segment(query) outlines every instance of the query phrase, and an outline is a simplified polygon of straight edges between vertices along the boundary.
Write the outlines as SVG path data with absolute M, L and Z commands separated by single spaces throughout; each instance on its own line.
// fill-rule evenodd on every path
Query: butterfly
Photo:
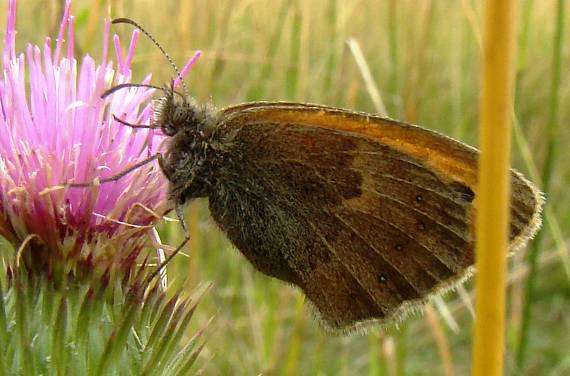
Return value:
M 259 272 L 299 287 L 326 328 L 345 331 L 371 323 L 391 323 L 423 304 L 433 295 L 457 285 L 472 273 L 474 262 L 475 203 L 477 199 L 477 167 L 479 152 L 470 146 L 430 130 L 379 116 L 319 105 L 282 102 L 255 102 L 229 107 L 219 111 L 207 105 L 201 105 L 172 91 L 155 103 L 154 125 L 168 136 L 166 151 L 159 159 L 161 168 L 169 182 L 169 196 L 182 219 L 182 207 L 199 197 L 207 197 L 212 218 L 233 244 Z M 522 247 L 538 231 L 543 200 L 541 192 L 518 172 L 511 170 L 512 190 L 510 233 L 510 252 Z

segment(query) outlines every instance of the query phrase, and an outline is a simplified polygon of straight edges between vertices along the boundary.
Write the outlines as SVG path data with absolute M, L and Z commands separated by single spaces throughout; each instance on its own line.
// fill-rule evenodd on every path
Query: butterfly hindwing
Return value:
M 263 273 L 297 285 L 314 305 L 319 315 L 330 328 L 349 328 L 366 321 L 385 321 L 393 318 L 439 289 L 447 287 L 465 276 L 474 262 L 473 227 L 477 152 L 473 149 L 434 133 L 388 120 L 368 116 L 354 120 L 359 127 L 353 127 L 346 119 L 365 115 L 349 112 L 327 113 L 325 108 L 276 103 L 242 106 L 227 110 L 225 127 L 230 128 L 233 160 L 225 169 L 216 189 L 209 197 L 213 217 L 237 248 Z M 514 223 L 510 236 L 514 239 L 529 228 L 536 206 L 536 192 L 515 173 L 513 187 L 518 197 L 513 201 Z M 406 142 L 422 131 L 432 138 L 433 150 Z M 437 154 L 442 143 L 452 143 L 449 154 Z M 431 167 L 435 163 L 444 163 L 451 173 Z

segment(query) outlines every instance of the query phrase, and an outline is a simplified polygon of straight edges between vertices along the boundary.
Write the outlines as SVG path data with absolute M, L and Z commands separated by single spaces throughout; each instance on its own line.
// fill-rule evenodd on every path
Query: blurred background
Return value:
M 185 1 L 73 0 L 72 11 L 76 18 L 77 55 L 87 53 L 99 59 L 102 43 L 102 21 L 107 15 L 133 18 L 151 33 L 180 66 L 198 49 L 204 53 L 185 80 L 192 95 L 200 101 L 211 101 L 218 107 L 254 100 L 288 100 L 318 103 L 377 113 L 437 130 L 476 146 L 478 130 L 479 61 L 481 54 L 481 1 L 469 0 L 273 0 L 189 0 Z M 208 341 L 198 363 L 205 374 L 330 375 L 468 374 L 470 367 L 472 331 L 472 281 L 430 304 L 423 315 L 418 313 L 398 325 L 347 336 L 327 334 L 317 324 L 299 292 L 255 271 L 221 234 L 209 216 L 206 201 L 197 201 L 188 207 L 187 218 L 193 236 L 185 251 L 190 257 L 178 256 L 169 270 L 173 285 L 185 285 L 189 294 L 212 284 L 199 306 L 189 337 L 214 317 L 207 335 Z M 570 17 L 570 5 L 561 0 L 520 1 L 518 62 L 513 147 L 513 165 L 547 190 L 548 204 L 542 235 L 525 250 L 511 257 L 509 269 L 506 370 L 508 374 L 549 375 L 570 374 L 570 266 L 568 248 L 570 213 L 570 170 L 566 148 L 570 140 L 570 29 L 557 26 Z M 21 52 L 26 41 L 42 44 L 45 35 L 56 36 L 63 6 L 60 0 L 19 0 L 17 38 Z M 141 37 L 134 62 L 134 83 L 152 72 L 154 85 L 166 84 L 175 74 L 162 54 L 147 38 Z M 161 224 L 163 242 L 176 246 L 183 238 L 178 224 Z M 133 29 L 128 25 L 116 25 L 111 29 L 127 42 Z M 536 255 L 536 270 L 529 273 L 529 251 Z M 2 31 L 4 29 L 7 0 L 1 0 Z M 525 351 L 519 351 L 522 331 L 528 332 Z M 528 284 L 534 286 L 534 293 L 526 300 Z

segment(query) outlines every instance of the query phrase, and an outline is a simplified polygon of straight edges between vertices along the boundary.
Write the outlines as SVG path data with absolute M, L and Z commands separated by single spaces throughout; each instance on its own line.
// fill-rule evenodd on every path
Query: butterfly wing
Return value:
M 347 329 L 369 321 L 390 321 L 421 303 L 431 294 L 451 286 L 469 274 L 474 261 L 474 202 L 476 195 L 477 150 L 444 136 L 415 126 L 379 117 L 320 106 L 283 103 L 256 103 L 229 108 L 223 112 L 222 128 L 231 138 L 233 160 L 223 169 L 217 189 L 209 196 L 212 215 L 229 238 L 257 269 L 266 274 L 294 284 L 301 288 L 327 326 L 336 329 Z M 517 173 L 513 172 L 513 192 L 511 234 L 512 247 L 518 247 L 535 232 L 538 226 L 541 197 L 537 190 Z

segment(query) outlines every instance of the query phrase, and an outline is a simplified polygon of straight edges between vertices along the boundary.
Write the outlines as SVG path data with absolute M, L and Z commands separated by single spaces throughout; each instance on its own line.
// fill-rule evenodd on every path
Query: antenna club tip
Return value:
M 122 17 L 118 17 L 120 18 L 115 18 L 110 22 L 113 24 L 127 23 L 128 24 L 135 24 L 133 23 L 135 22 L 130 19 Z

